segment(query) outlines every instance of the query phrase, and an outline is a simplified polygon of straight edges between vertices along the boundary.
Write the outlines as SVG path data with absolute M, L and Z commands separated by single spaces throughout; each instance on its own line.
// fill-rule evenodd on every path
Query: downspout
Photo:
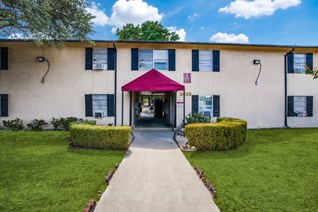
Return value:
M 288 70 L 287 63 L 287 55 L 293 52 L 295 48 L 292 48 L 291 50 L 284 55 L 284 66 L 285 70 L 284 77 L 284 88 L 285 96 L 284 94 L 285 104 L 285 112 L 284 121 L 284 125 L 287 129 L 288 125 L 287 121 L 288 111 L 288 104 L 287 100 L 288 102 L 287 90 L 288 86 L 287 81 L 287 75 L 288 71 L 287 68 Z
M 115 80 L 114 87 L 115 85 L 114 90 L 114 109 L 115 107 L 114 114 L 114 126 L 117 126 L 117 49 L 115 43 L 116 42 L 113 42 L 113 46 L 115 50 L 115 56 L 114 58 L 115 62 L 114 66 L 115 65 L 114 71 L 115 71 L 114 75 Z

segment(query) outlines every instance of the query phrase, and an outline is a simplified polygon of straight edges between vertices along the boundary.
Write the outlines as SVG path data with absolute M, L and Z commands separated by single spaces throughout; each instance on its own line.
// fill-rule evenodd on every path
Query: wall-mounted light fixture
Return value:
M 259 72 L 257 77 L 255 81 L 255 85 L 258 85 L 258 80 L 260 76 L 262 67 L 261 64 L 261 60 L 259 59 L 254 59 L 253 62 L 254 65 L 259 65 Z
M 42 78 L 41 81 L 41 83 L 44 83 L 45 82 L 45 78 L 48 73 L 50 69 L 50 64 L 48 60 L 43 56 L 39 56 L 36 58 L 38 62 L 42 62 L 46 61 L 48 65 L 47 71 L 46 72 Z

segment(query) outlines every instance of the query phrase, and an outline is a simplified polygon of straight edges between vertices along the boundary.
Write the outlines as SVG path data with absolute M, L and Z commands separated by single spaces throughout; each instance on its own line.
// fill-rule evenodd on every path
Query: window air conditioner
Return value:
M 107 64 L 93 64 L 93 69 L 96 70 L 106 70 L 107 68 Z
M 104 112 L 102 111 L 96 111 L 94 115 L 96 119 L 97 118 L 101 118 L 104 117 Z

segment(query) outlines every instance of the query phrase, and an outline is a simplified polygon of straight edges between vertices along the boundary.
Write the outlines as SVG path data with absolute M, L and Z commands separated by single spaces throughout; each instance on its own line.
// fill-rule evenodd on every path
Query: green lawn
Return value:
M 269 130 L 248 130 L 247 142 L 237 149 L 223 152 L 200 152 L 186 153 L 185 155 L 192 165 L 197 165 L 206 172 L 206 177 L 213 183 L 217 190 L 218 196 L 215 201 L 219 208 L 223 211 L 318 211 L 318 129 L 271 129 Z
M 91 150 L 72 150 L 68 149 L 68 142 L 65 138 L 69 136 L 69 132 L 8 132 L 0 131 L 0 211 L 82 211 L 89 199 L 98 199 L 97 191 L 105 191 L 106 186 L 104 182 L 104 178 L 115 164 L 120 162 L 124 158 L 125 151 Z

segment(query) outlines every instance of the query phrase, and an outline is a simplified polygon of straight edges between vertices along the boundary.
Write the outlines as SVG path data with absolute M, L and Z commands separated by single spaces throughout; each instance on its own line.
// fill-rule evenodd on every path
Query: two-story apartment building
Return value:
M 77 41 L 68 41 L 63 49 L 39 48 L 29 41 L 11 40 L 0 40 L 0 121 L 18 117 L 27 122 L 36 118 L 48 121 L 53 117 L 63 117 L 72 116 L 88 119 L 96 119 L 98 124 L 133 125 L 138 121 L 141 101 L 144 95 L 162 95 L 162 109 L 165 117 L 172 126 L 181 126 L 184 116 L 192 112 L 199 112 L 214 119 L 219 116 L 237 117 L 247 120 L 249 128 L 304 127 L 318 127 L 318 81 L 304 74 L 304 66 L 314 67 L 318 66 L 318 47 L 230 44 L 183 42 L 119 41 L 96 41 L 93 47 Z

